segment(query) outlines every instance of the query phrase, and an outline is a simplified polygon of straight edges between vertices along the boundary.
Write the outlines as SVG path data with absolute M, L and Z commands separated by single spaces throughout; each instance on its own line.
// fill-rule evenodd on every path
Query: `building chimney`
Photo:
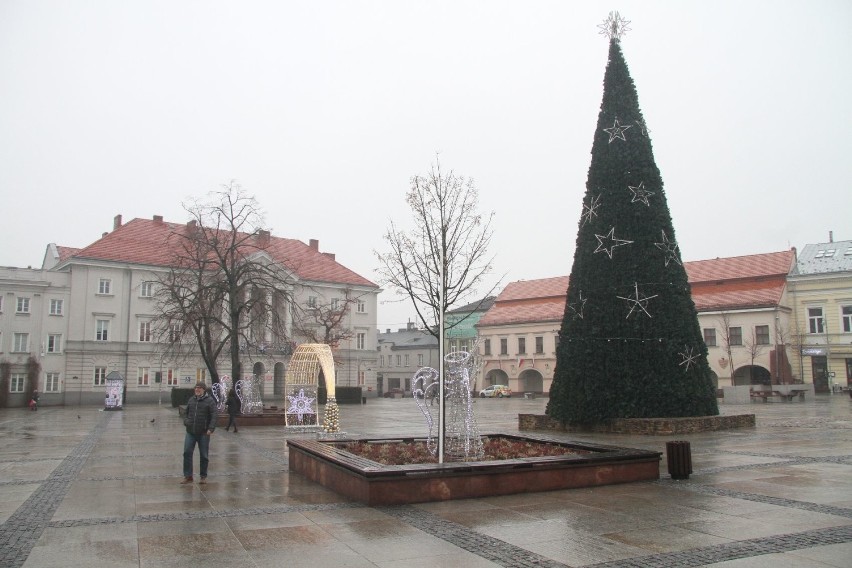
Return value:
M 415 323 L 410 321 L 408 322 L 407 323 L 407 330 L 410 331 L 415 329 Z
M 102 234 L 102 238 L 104 238 L 110 233 L 106 232 L 103 232 Z
M 316 239 L 311 239 L 310 238 L 309 243 L 310 248 L 316 251 L 320 250 L 319 249 L 319 241 Z
M 268 246 L 270 242 L 270 232 L 267 230 L 260 230 L 257 234 L 257 240 L 259 246 L 264 247 Z
M 390 328 L 386 328 L 386 333 L 389 333 L 387 334 L 391 333 L 391 329 Z
M 153 221 L 158 224 L 162 224 L 163 222 L 163 217 L 160 215 L 154 215 L 153 217 Z
M 121 227 L 122 225 L 122 216 L 121 214 L 114 216 L 114 223 L 113 230 L 115 230 Z
M 193 220 L 188 221 L 186 225 L 187 229 L 191 232 L 195 231 L 197 227 L 197 221 L 193 219 Z
M 829 242 L 832 243 L 833 243 L 833 231 L 829 231 Z
M 335 254 L 333 253 L 328 252 L 324 252 L 323 255 L 331 259 L 331 260 L 335 260 Z

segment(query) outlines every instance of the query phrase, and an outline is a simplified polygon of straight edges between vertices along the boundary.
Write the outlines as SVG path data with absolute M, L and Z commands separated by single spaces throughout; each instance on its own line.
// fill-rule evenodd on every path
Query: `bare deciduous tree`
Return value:
M 755 328 L 752 328 L 751 336 L 747 339 L 744 340 L 744 346 L 750 358 L 750 367 L 749 371 L 751 384 L 756 384 L 755 377 L 755 361 L 765 350 L 767 346 L 758 342 Z
M 172 268 L 160 278 L 157 296 L 161 341 L 168 353 L 176 357 L 191 350 L 185 348 L 190 341 L 197 346 L 214 383 L 219 381 L 218 358 L 227 351 L 231 364 L 231 373 L 236 379 L 242 375 L 241 356 L 248 346 L 263 344 L 268 336 L 275 342 L 287 341 L 284 326 L 285 318 L 280 315 L 291 303 L 292 280 L 289 271 L 269 254 L 270 233 L 262 228 L 263 216 L 255 199 L 245 194 L 239 185 L 232 182 L 220 191 L 211 193 L 206 201 L 196 201 L 183 205 L 192 220 L 171 235 L 174 260 Z
M 478 212 L 478 193 L 472 180 L 441 169 L 437 159 L 427 175 L 413 177 L 406 199 L 413 215 L 413 228 L 405 230 L 392 221 L 384 238 L 390 250 L 375 253 L 380 263 L 379 271 L 385 282 L 411 301 L 421 324 L 434 336 L 438 337 L 438 321 L 441 313 L 473 296 L 492 270 L 493 257 L 489 256 L 488 249 L 492 235 L 493 212 L 485 215 Z M 499 281 L 480 297 L 486 298 L 498 287 Z M 461 319 L 451 323 L 448 329 L 462 323 Z
M 302 309 L 294 316 L 293 330 L 295 335 L 305 338 L 308 342 L 326 344 L 335 349 L 343 342 L 354 337 L 354 331 L 346 325 L 346 319 L 349 314 L 352 305 L 357 302 L 356 298 L 351 297 L 351 291 L 345 290 L 343 299 L 335 299 L 329 302 L 317 302 L 313 305 Z
M 733 387 L 735 384 L 734 377 L 735 367 L 733 357 L 731 330 L 730 322 L 731 323 L 730 315 L 726 312 L 722 311 L 716 320 L 722 326 L 722 346 L 726 353 L 730 369 L 730 382 Z

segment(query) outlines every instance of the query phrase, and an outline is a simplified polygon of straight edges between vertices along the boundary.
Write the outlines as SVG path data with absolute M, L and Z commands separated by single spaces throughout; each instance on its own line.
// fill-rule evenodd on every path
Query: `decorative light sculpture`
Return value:
M 479 459 L 483 456 L 483 447 L 476 423 L 472 405 L 471 377 L 475 377 L 478 369 L 478 360 L 471 353 L 464 351 L 455 351 L 445 355 L 444 392 L 445 421 L 444 456 L 448 459 L 456 461 L 469 461 Z M 433 431 L 435 419 L 431 413 L 439 411 L 440 405 L 434 405 L 435 393 L 440 391 L 438 370 L 426 367 L 417 371 L 412 382 L 414 400 L 426 418 L 428 428 L 427 447 L 433 455 L 438 451 Z
M 319 428 L 317 403 L 320 373 L 324 376 L 327 395 L 324 420 L 321 429 L 327 433 L 335 434 L 340 432 L 339 409 L 336 402 L 334 381 L 335 373 L 334 361 L 330 346 L 323 344 L 302 344 L 297 347 L 289 361 L 284 383 L 286 403 L 285 423 L 287 427 L 308 428 Z
M 260 393 L 260 386 L 261 378 L 255 375 L 244 377 L 235 384 L 236 393 L 241 402 L 241 413 L 244 415 L 257 415 L 263 413 L 263 402 Z
M 224 375 L 220 377 L 220 378 L 218 383 L 214 383 L 211 388 L 212 394 L 217 403 L 217 408 L 218 412 L 225 412 L 228 394 L 231 388 L 231 380 L 230 376 Z

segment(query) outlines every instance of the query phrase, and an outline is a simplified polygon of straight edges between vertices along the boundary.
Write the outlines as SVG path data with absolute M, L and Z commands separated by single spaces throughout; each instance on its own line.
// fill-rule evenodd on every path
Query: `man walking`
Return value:
M 217 417 L 217 410 L 216 401 L 209 394 L 205 383 L 199 382 L 195 384 L 194 396 L 190 398 L 187 404 L 184 420 L 186 431 L 183 458 L 183 470 L 184 478 L 180 484 L 188 484 L 193 482 L 193 456 L 196 443 L 199 447 L 200 461 L 200 484 L 206 483 L 208 470 L 210 437 L 215 429 Z

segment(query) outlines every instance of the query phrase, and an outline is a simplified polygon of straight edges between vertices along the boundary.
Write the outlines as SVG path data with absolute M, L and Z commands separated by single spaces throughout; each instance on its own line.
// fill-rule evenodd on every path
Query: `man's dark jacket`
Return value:
M 192 396 L 187 403 L 186 412 L 184 419 L 184 424 L 188 433 L 198 436 L 215 429 L 217 417 L 217 410 L 216 401 L 206 392 L 200 397 Z

